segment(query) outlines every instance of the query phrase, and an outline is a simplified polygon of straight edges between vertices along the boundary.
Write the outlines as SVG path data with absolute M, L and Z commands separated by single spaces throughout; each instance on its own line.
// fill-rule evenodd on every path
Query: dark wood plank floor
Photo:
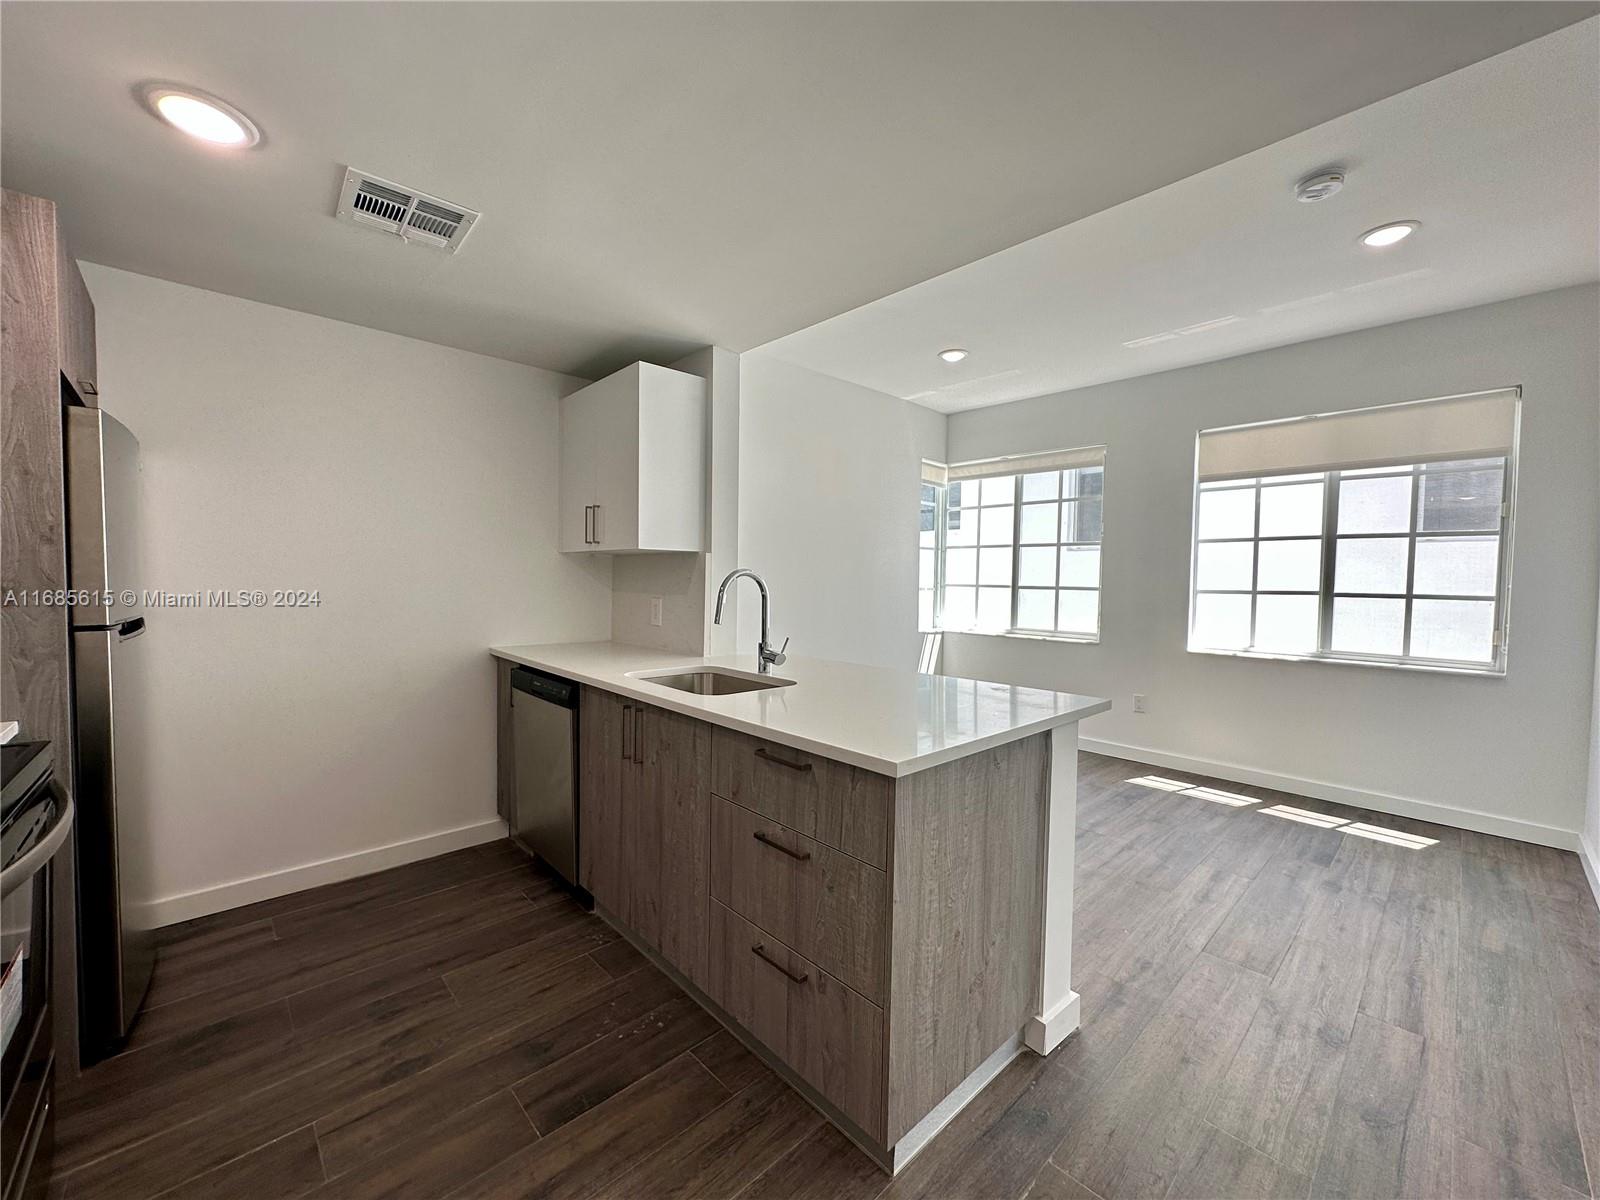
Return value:
M 1243 808 L 1130 782 L 1150 768 L 1082 755 L 1074 967 L 1084 1028 L 1048 1059 L 1020 1057 L 895 1181 L 888 1178 L 601 921 L 584 913 L 509 842 L 486 846 L 193 922 L 167 931 L 149 1004 L 127 1052 L 93 1069 L 61 1100 L 57 1197 L 477 1197 L 1040 1200 L 1074 1197 L 1589 1197 L 1600 1174 L 1600 921 L 1574 855 L 1160 770 L 1262 801 Z M 1414 850 L 1261 813 L 1274 803 L 1439 839 Z

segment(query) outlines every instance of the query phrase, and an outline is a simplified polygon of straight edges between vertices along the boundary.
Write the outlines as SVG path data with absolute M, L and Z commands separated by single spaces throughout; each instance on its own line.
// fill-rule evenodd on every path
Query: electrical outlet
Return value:
M 650 597 L 650 626 L 660 627 L 663 623 L 663 597 Z
M 1134 694 L 1132 698 L 1132 707 L 1134 713 L 1142 714 L 1147 712 L 1146 696 L 1143 694 Z

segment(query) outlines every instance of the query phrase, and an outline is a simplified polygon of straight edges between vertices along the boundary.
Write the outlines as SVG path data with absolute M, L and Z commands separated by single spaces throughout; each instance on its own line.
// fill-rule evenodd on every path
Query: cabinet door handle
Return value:
M 795 771 L 804 772 L 809 772 L 813 770 L 813 764 L 809 762 L 795 762 L 773 754 L 764 747 L 757 747 L 754 752 L 756 756 L 774 764 L 782 766 Z
M 601 506 L 597 504 L 593 506 L 593 543 L 597 545 L 601 544 L 602 540 L 601 533 Z
M 784 965 L 768 955 L 765 951 L 763 944 L 752 945 L 752 951 L 757 957 L 783 974 L 793 983 L 805 983 L 808 978 L 808 973 L 802 972 L 797 974 Z
M 812 856 L 809 851 L 797 851 L 771 838 L 763 832 L 758 830 L 753 833 L 754 839 L 798 861 L 808 861 Z
M 632 706 L 624 705 L 623 709 L 622 736 L 621 740 L 622 746 L 621 756 L 623 761 L 632 761 L 632 754 L 629 748 L 629 733 L 632 726 L 631 716 L 633 711 Z
M 642 748 L 644 729 L 644 708 L 640 706 L 634 710 L 635 723 L 634 752 L 635 756 L 634 761 L 641 765 L 645 762 Z
M 592 506 L 585 506 L 584 527 L 584 541 L 586 545 L 591 543 L 590 524 L 590 519 Z

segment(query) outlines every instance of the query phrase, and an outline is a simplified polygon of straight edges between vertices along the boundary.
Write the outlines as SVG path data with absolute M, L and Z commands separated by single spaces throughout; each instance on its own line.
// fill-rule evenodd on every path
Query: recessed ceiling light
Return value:
M 1381 226 L 1368 231 L 1359 237 L 1361 244 L 1373 248 L 1382 248 L 1394 245 L 1408 237 L 1420 227 L 1420 221 L 1402 221 Z
M 221 99 L 195 89 L 170 85 L 150 85 L 144 91 L 145 102 L 155 114 L 180 131 L 200 141 L 227 148 L 246 148 L 256 145 L 262 139 L 259 129 L 244 113 Z
M 968 350 L 960 348 L 949 348 L 939 352 L 938 357 L 947 363 L 953 364 L 963 361 L 969 354 Z

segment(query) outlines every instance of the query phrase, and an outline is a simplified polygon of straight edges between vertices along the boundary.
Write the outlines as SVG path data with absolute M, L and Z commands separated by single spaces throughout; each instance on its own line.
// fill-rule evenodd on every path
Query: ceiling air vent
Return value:
M 361 226 L 397 236 L 403 240 L 455 253 L 481 213 L 353 169 L 347 168 L 335 216 Z

